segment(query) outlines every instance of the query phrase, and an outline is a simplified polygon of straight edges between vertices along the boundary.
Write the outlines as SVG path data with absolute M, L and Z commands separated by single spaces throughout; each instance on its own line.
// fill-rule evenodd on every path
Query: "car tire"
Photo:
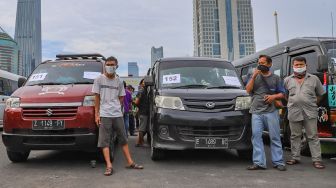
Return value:
M 237 150 L 238 156 L 243 159 L 250 160 L 252 160 L 253 150 L 254 149 L 249 149 L 245 150 Z
M 14 162 L 15 163 L 28 161 L 27 160 L 30 153 L 30 151 L 16 152 L 7 150 L 7 155 L 10 161 Z
M 151 159 L 154 161 L 158 161 L 163 159 L 164 157 L 164 151 L 160 149 L 156 148 L 155 149 L 152 145 L 151 148 Z

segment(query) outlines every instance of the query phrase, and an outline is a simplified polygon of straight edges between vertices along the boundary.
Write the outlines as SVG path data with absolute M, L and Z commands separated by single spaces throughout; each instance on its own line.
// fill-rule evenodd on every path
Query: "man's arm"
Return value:
M 95 93 L 95 121 L 98 127 L 100 124 L 100 110 L 99 112 L 100 108 L 100 94 Z
M 246 86 L 246 89 L 247 93 L 251 94 L 253 92 L 255 79 L 256 79 L 257 75 L 261 73 L 261 71 L 257 69 L 256 69 L 251 77 L 251 78 L 248 82 Z

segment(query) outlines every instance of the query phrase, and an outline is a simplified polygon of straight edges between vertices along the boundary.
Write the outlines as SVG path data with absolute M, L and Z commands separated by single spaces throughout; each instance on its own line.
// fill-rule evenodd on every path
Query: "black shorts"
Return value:
M 123 117 L 101 117 L 101 124 L 99 127 L 98 146 L 98 147 L 102 148 L 104 147 L 108 147 L 111 145 L 112 135 L 112 131 L 114 135 L 115 134 L 116 134 L 118 141 L 119 144 L 123 145 L 127 144 L 127 138 L 125 130 L 124 122 Z

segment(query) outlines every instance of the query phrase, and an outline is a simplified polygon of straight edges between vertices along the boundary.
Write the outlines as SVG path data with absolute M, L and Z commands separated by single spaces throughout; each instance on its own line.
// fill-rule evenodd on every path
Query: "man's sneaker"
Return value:
M 273 167 L 280 171 L 286 171 L 287 170 L 285 166 L 286 165 L 278 165 Z
M 253 166 L 249 166 L 248 165 L 247 170 L 263 170 L 267 169 L 256 164 L 251 165 Z

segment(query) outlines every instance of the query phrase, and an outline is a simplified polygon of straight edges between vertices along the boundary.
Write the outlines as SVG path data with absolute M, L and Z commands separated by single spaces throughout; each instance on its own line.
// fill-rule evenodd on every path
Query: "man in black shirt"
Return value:
M 144 80 L 142 79 L 139 84 L 140 88 L 136 98 L 135 100 L 135 104 L 138 106 L 139 110 L 139 112 L 138 110 L 140 122 L 138 139 L 136 145 L 137 146 L 144 146 L 144 136 L 147 131 L 148 127 L 148 121 L 149 109 L 148 102 L 147 91 L 144 84 Z

